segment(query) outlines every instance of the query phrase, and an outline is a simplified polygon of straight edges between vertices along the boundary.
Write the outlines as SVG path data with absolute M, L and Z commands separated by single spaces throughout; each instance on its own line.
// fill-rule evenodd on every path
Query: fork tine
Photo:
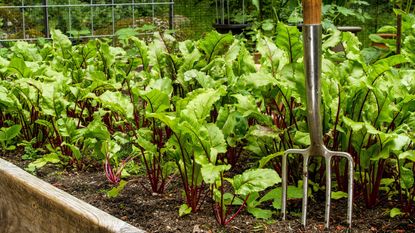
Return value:
M 334 155 L 332 156 L 337 156 L 346 158 L 348 161 L 349 176 L 348 179 L 348 201 L 347 218 L 347 222 L 350 229 L 352 226 L 352 211 L 353 205 L 352 207 L 353 201 L 353 183 L 354 167 L 354 163 L 353 158 L 349 153 L 337 151 L 335 152 L 330 152 Z
M 285 220 L 286 218 L 286 211 L 287 193 L 287 160 L 288 152 L 286 152 L 283 154 L 282 161 L 282 200 L 281 205 L 282 219 Z
M 301 217 L 302 225 L 304 226 L 306 225 L 307 211 L 308 192 L 308 169 L 309 155 L 307 154 L 303 154 L 303 190 L 302 209 L 302 219 Z
M 348 211 L 347 215 L 349 228 L 353 227 L 352 226 L 352 221 L 353 195 L 353 184 L 354 170 L 353 163 L 354 165 L 353 159 L 350 155 L 349 153 L 347 158 L 349 162 L 349 171 L 348 190 Z
M 326 157 L 325 155 L 326 171 L 326 193 L 325 216 L 325 228 L 327 229 L 329 228 L 330 216 L 331 197 L 331 155 L 329 154 L 328 153 Z
M 285 151 L 282 158 L 282 194 L 281 199 L 282 197 L 281 205 L 281 209 L 282 219 L 285 220 L 286 218 L 286 213 L 287 193 L 287 169 L 288 171 L 287 164 L 287 158 L 288 154 L 304 154 L 308 151 L 305 149 L 289 149 Z

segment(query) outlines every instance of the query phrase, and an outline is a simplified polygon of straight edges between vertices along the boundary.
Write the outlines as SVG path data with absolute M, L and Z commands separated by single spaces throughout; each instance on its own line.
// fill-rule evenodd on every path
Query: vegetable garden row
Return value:
M 302 36 L 297 28 L 278 23 L 275 37 L 255 35 L 255 48 L 247 47 L 248 42 L 241 37 L 211 32 L 198 41 L 177 41 L 169 34 L 156 34 L 148 41 L 120 33 L 118 38 L 119 46 L 111 46 L 110 40 L 95 40 L 75 45 L 59 31 L 52 31 L 52 41 L 35 44 L 17 42 L 9 47 L 0 49 L 0 145 L 4 152 L 24 148 L 23 159 L 32 160 L 26 170 L 33 172 L 50 163 L 62 168 L 82 170 L 91 167 L 103 167 L 107 178 L 120 192 L 128 175 L 141 172 L 149 179 L 145 186 L 149 193 L 163 193 L 173 176 L 180 177 L 184 202 L 179 211 L 180 216 L 196 212 L 208 197 L 214 202 L 213 212 L 219 224 L 226 225 L 244 209 L 258 218 L 271 218 L 281 207 L 281 190 L 279 186 L 281 170 L 281 155 L 287 148 L 306 148 L 309 143 L 306 119 Z M 405 37 L 401 54 L 372 47 L 363 49 L 356 36 L 331 29 L 325 32 L 323 46 L 322 85 L 324 142 L 329 149 L 349 152 L 355 160 L 354 187 L 355 199 L 363 200 L 368 208 L 376 207 L 382 195 L 398 201 L 399 205 L 391 211 L 391 216 L 415 214 L 415 186 L 414 182 L 415 162 L 415 39 L 415 16 L 404 15 Z M 337 199 L 347 197 L 347 162 L 340 159 L 334 159 L 331 166 L 335 181 L 333 198 Z M 325 187 L 325 171 L 324 160 L 314 157 L 310 162 L 310 183 L 309 196 L 318 195 Z M 301 198 L 301 158 L 294 156 L 289 160 L 289 199 Z M 259 65 L 254 62 L 252 51 L 257 51 L 261 56 Z M 331 49 L 340 43 L 343 50 L 337 53 Z

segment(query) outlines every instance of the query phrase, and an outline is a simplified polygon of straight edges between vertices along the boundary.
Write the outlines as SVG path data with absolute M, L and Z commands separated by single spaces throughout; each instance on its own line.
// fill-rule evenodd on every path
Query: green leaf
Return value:
M 118 197 L 120 193 L 125 187 L 128 182 L 124 180 L 121 180 L 118 185 L 119 186 L 117 186 L 106 192 L 107 197 L 109 198 L 113 198 Z
M 143 95 L 143 97 L 147 102 L 148 104 L 146 110 L 151 113 L 161 112 L 164 111 L 170 107 L 170 103 L 169 96 L 165 93 L 159 90 L 155 89 L 152 90 Z
M 323 41 L 322 47 L 323 51 L 325 51 L 329 48 L 332 48 L 338 45 L 341 41 L 341 32 L 339 30 L 335 30 L 329 29 L 330 33 L 331 32 L 328 38 Z
M 256 207 L 247 207 L 247 211 L 251 214 L 257 219 L 270 219 L 272 217 L 273 211 Z
M 260 5 L 259 0 L 252 0 L 252 4 L 255 6 L 257 11 L 260 11 Z
M 402 214 L 401 210 L 398 208 L 394 208 L 390 210 L 390 217 L 393 218 L 397 216 Z
M 69 40 L 67 36 L 66 36 L 59 30 L 51 30 L 51 36 L 54 44 L 63 49 L 67 49 L 71 47 L 72 45 L 71 41 Z M 63 51 L 62 52 L 63 54 Z
M 50 153 L 43 156 L 43 157 L 36 160 L 28 164 L 27 168 L 24 169 L 30 172 L 33 172 L 41 168 L 47 164 L 50 163 L 56 164 L 61 162 L 61 160 L 58 155 L 59 154 L 54 153 Z
M 130 119 L 133 119 L 133 106 L 130 100 L 127 96 L 123 96 L 121 92 L 116 92 L 106 91 L 101 95 L 99 96 L 97 100 L 98 100 L 102 103 L 103 107 L 119 113 Z
M 399 159 L 403 160 L 406 159 L 411 160 L 409 161 L 415 162 L 415 150 L 409 150 L 404 152 L 400 154 L 399 155 Z
M 62 145 L 65 145 L 69 147 L 72 152 L 73 156 L 79 161 L 82 159 L 82 155 L 79 148 L 75 145 L 64 142 L 63 141 Z
M 266 20 L 262 23 L 261 28 L 265 31 L 272 31 L 274 28 L 274 24 L 272 20 Z
M 344 198 L 347 198 L 348 196 L 348 194 L 344 192 L 340 191 L 335 191 L 337 192 L 331 192 L 331 195 L 332 199 L 336 200 Z
M 180 217 L 190 214 L 192 210 L 193 209 L 186 204 L 182 204 L 179 209 L 179 215 Z
M 371 67 L 369 71 L 369 80 L 373 81 L 376 78 L 387 71 L 391 70 L 394 66 L 408 62 L 407 61 L 404 55 L 395 55 L 394 56 L 390 56 L 386 58 L 382 59 L 378 61 L 372 66 Z
M 274 153 L 264 157 L 260 159 L 258 168 L 262 168 L 271 160 L 275 158 L 283 155 L 285 153 L 283 152 L 276 152 L 278 153 Z
M 281 209 L 281 200 L 282 196 L 281 187 L 276 187 L 278 188 L 273 189 L 264 195 L 260 200 L 260 202 L 264 202 L 268 201 L 273 200 L 272 206 L 276 209 Z M 294 199 L 301 199 L 303 196 L 302 188 L 290 185 L 287 188 L 287 200 Z
M 408 189 L 413 188 L 414 184 L 414 174 L 412 170 L 412 169 L 407 168 L 403 166 L 401 166 L 400 169 L 400 180 L 403 187 L 403 188 Z
M 206 89 L 202 90 L 198 90 L 194 92 L 195 93 L 189 95 L 188 99 L 189 101 L 186 106 L 182 113 L 188 117 L 193 118 L 197 120 L 202 120 L 206 118 L 206 117 L 210 115 L 210 112 L 214 103 L 220 99 L 220 97 L 224 91 L 223 89 L 216 90 L 212 89 Z
M 310 137 L 309 133 L 301 132 L 302 131 L 297 131 L 295 132 L 294 141 L 295 143 L 306 146 L 310 145 Z
M 218 165 L 216 166 L 210 163 L 209 164 L 203 165 L 202 166 L 201 170 L 204 181 L 208 184 L 213 184 L 218 180 L 220 179 L 220 175 L 225 171 L 228 171 L 231 167 L 231 165 Z
M 2 142 L 2 141 L 7 143 L 8 142 L 14 138 L 19 135 L 21 128 L 22 128 L 21 125 L 13 125 L 13 126 L 6 128 L 4 128 L 4 127 L 0 129 L 0 142 Z
M 239 175 L 236 175 L 233 179 L 232 185 L 233 185 L 236 194 L 247 195 L 254 192 L 258 192 L 262 191 L 271 186 L 281 182 L 281 179 L 275 171 L 271 169 L 254 169 L 252 170 L 248 170 Z
M 160 120 L 175 132 L 180 132 L 181 128 L 179 127 L 178 126 L 178 118 L 175 117 L 168 113 L 163 112 L 161 113 L 151 113 L 147 114 L 147 117 L 153 117 Z
M 347 126 L 354 130 L 353 131 L 357 132 L 363 129 L 364 125 L 364 123 L 362 122 L 356 122 L 345 116 L 343 116 L 343 122 L 344 122 L 346 126 Z
M 227 145 L 223 134 L 221 130 L 214 124 L 208 124 L 207 127 L 208 132 L 209 136 L 209 141 L 208 148 L 210 148 L 210 154 L 209 154 L 211 163 L 212 162 L 216 162 L 218 153 L 226 153 L 227 149 Z
M 12 57 L 8 68 L 11 72 L 16 73 L 19 77 L 28 78 L 32 74 L 32 70 L 29 68 L 27 66 L 25 62 L 22 58 L 18 57 Z
M 75 139 L 77 135 L 77 128 L 76 124 L 75 119 L 71 118 L 59 118 L 56 123 L 58 127 L 59 134 L 63 137 L 67 137 L 71 138 L 71 140 Z
M 145 42 L 137 38 L 133 37 L 132 39 L 135 45 L 135 48 L 139 57 L 141 60 L 141 64 L 143 65 L 143 69 L 144 71 L 148 71 L 150 62 L 149 53 L 149 49 Z
M 345 7 L 337 6 L 336 8 L 339 13 L 345 16 L 355 15 L 355 12 L 351 9 Z
M 138 31 L 137 33 L 136 29 L 132 28 L 124 28 L 117 30 L 115 34 L 120 40 L 125 40 L 138 35 Z
M 258 41 L 257 48 L 257 49 L 263 57 L 262 61 L 262 67 L 266 67 L 270 69 L 270 73 L 274 74 L 274 76 L 277 72 L 282 70 L 285 65 L 289 63 L 290 60 L 289 57 L 285 51 L 277 47 L 270 38 L 264 37 Z
M 274 85 L 278 84 L 277 80 L 272 76 L 272 74 L 267 71 L 261 70 L 259 72 L 255 73 L 251 73 L 247 75 L 242 77 L 242 80 L 245 81 L 247 86 L 256 88 L 260 88 L 272 85 Z
M 298 30 L 296 26 L 289 26 L 285 24 L 281 23 L 277 23 L 277 30 L 276 43 L 277 47 L 283 49 L 289 55 L 289 59 L 290 63 L 296 62 L 297 60 L 303 56 L 303 44 L 301 38 L 301 34 Z
M 42 56 L 39 53 L 38 48 L 35 44 L 26 42 L 27 41 L 18 41 L 9 49 L 12 51 L 17 55 L 20 57 L 21 57 L 26 61 L 40 61 L 42 60 Z
M 83 131 L 82 134 L 87 138 L 95 138 L 102 141 L 108 140 L 110 137 L 110 135 L 107 128 L 103 122 L 99 119 L 95 119 L 85 128 L 81 130 Z
M 205 37 L 203 39 L 199 40 L 199 46 L 202 51 L 206 54 L 206 60 L 208 64 L 214 59 L 216 55 L 224 54 L 225 50 L 226 47 L 231 45 L 234 39 L 232 35 L 230 34 L 221 34 L 215 31 L 210 31 L 212 32 L 207 33 Z

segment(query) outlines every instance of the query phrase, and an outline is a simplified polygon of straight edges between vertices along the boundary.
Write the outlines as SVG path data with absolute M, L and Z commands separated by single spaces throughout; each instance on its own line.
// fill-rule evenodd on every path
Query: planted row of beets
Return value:
M 170 34 L 157 34 L 147 43 L 135 37 L 119 37 L 120 47 L 111 47 L 109 41 L 92 40 L 83 44 L 75 45 L 59 31 L 52 31 L 52 42 L 34 45 L 19 41 L 10 47 L 1 49 L 0 68 L 0 142 L 3 150 L 15 150 L 17 145 L 25 148 L 24 158 L 33 160 L 27 169 L 33 172 L 48 163 L 80 169 L 104 163 L 105 173 L 111 183 L 124 185 L 122 178 L 133 172 L 136 164 L 143 168 L 149 182 L 144 185 L 150 193 L 163 193 L 173 175 L 180 177 L 184 194 L 184 203 L 179 210 L 180 214 L 196 212 L 207 197 L 213 199 L 215 216 L 220 224 L 226 225 L 244 208 L 258 218 L 270 218 L 280 207 L 281 191 L 279 187 L 281 167 L 280 158 L 285 149 L 308 147 L 301 34 L 295 27 L 278 24 L 275 39 L 258 35 L 256 50 L 261 54 L 260 65 L 256 65 L 242 38 L 210 32 L 201 40 L 177 42 Z M 374 48 L 362 49 L 359 40 L 350 33 L 331 31 L 325 36 L 322 85 L 324 141 L 329 149 L 347 151 L 353 155 L 355 162 L 355 193 L 370 207 L 377 206 L 380 192 L 400 200 L 402 212 L 414 213 L 415 129 L 415 76 L 414 61 L 404 53 L 415 48 L 411 43 L 404 43 L 403 55 L 392 55 Z M 289 164 L 289 198 L 301 198 L 301 159 L 293 157 Z M 347 187 L 347 164 L 341 160 L 333 160 L 332 169 L 336 183 L 333 198 L 343 198 Z M 310 163 L 310 195 L 324 189 L 324 161 L 314 157 Z M 335 53 L 331 49 L 341 42 L 345 51 Z M 273 208 L 267 208 L 262 203 L 272 203 Z M 413 34 L 408 34 L 407 41 L 414 40 Z

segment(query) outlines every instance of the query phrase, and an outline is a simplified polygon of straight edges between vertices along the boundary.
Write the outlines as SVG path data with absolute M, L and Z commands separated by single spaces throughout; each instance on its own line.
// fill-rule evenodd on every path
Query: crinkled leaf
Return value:
M 111 110 L 119 113 L 130 119 L 134 118 L 133 117 L 133 106 L 130 100 L 127 96 L 123 96 L 121 92 L 115 92 L 107 91 L 98 97 L 98 100 L 102 103 L 103 107 L 107 108 Z
M 309 133 L 298 131 L 296 131 L 295 134 L 294 138 L 294 142 L 301 145 L 306 146 L 310 145 L 310 137 Z
M 264 37 L 259 40 L 257 45 L 257 49 L 261 54 L 263 58 L 262 62 L 263 60 L 262 67 L 267 67 L 269 68 L 271 73 L 275 74 L 279 71 L 281 71 L 284 66 L 289 63 L 289 58 L 286 52 L 283 50 L 277 47 L 270 38 Z
M 183 111 L 183 113 L 189 117 L 193 117 L 196 119 L 200 120 L 204 119 L 211 114 L 210 113 L 210 112 L 214 103 L 219 100 L 221 95 L 222 95 L 222 90 L 206 89 L 198 93 L 194 96 L 191 96 L 189 101 Z
M 303 44 L 301 38 L 301 34 L 298 30 L 296 26 L 289 26 L 283 23 L 279 23 L 278 22 L 277 27 L 276 45 L 280 48 L 287 52 L 289 56 L 290 62 L 296 62 L 299 58 L 303 56 Z
M 248 170 L 239 175 L 237 175 L 233 178 L 233 182 L 232 184 L 234 188 L 236 194 L 247 195 L 254 192 L 258 192 L 262 191 L 271 186 L 281 182 L 281 178 L 279 176 L 274 170 L 270 169 L 254 169 L 252 170 Z
M 203 180 L 208 184 L 213 184 L 218 180 L 220 179 L 220 174 L 224 172 L 224 171 L 228 171 L 231 167 L 230 165 L 216 165 L 216 166 L 210 163 L 209 164 L 203 165 L 201 169 Z
M 203 50 L 206 55 L 206 59 L 207 63 L 210 63 L 214 58 L 216 56 L 225 52 L 225 48 L 230 45 L 233 41 L 234 39 L 232 35 L 230 34 L 221 34 L 215 31 L 212 31 L 208 33 L 207 34 L 203 39 L 199 40 L 199 47 Z
M 153 113 L 160 112 L 164 111 L 170 107 L 170 103 L 169 96 L 165 93 L 159 90 L 155 89 L 152 90 L 143 95 L 143 97 L 147 102 L 148 104 L 146 110 L 149 112 Z

